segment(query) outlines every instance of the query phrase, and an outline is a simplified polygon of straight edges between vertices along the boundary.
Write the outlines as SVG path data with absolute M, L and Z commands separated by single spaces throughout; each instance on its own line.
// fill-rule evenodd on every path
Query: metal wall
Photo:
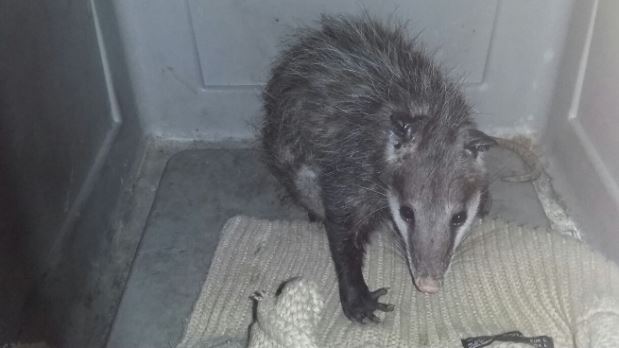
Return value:
M 612 0 L 590 0 L 576 2 L 571 19 L 567 43 L 562 56 L 561 67 L 543 140 L 551 166 L 551 173 L 555 180 L 555 185 L 577 222 L 581 225 L 584 238 L 608 256 L 619 262 L 619 236 L 616 219 L 619 214 L 619 126 L 619 43 L 619 21 L 619 2 Z
M 0 156 L 2 169 L 3 203 L 10 205 L 14 213 L 14 226 L 10 232 L 20 236 L 25 248 L 20 256 L 29 269 L 26 297 L 22 298 L 21 339 L 45 339 L 59 346 L 74 347 L 88 347 L 102 344 L 123 286 L 114 257 L 119 246 L 117 208 L 126 186 L 130 184 L 143 139 L 118 33 L 114 11 L 105 0 L 98 6 L 89 1 L 47 0 L 0 0 Z
M 230 138 L 249 138 L 253 136 L 251 126 L 260 116 L 259 96 L 270 59 L 276 54 L 279 42 L 292 28 L 302 24 L 313 24 L 320 12 L 335 13 L 359 13 L 363 7 L 374 14 L 409 20 L 412 34 L 418 33 L 427 46 L 445 66 L 467 81 L 467 92 L 479 113 L 479 120 L 483 127 L 496 133 L 531 133 L 538 136 L 546 119 L 573 0 L 482 0 L 478 1 L 418 0 L 390 0 L 386 1 L 334 0 L 309 1 L 299 0 L 237 1 L 190 0 L 182 1 L 150 0 L 114 0 L 118 9 L 121 33 L 128 43 L 128 57 L 143 122 L 148 133 L 168 138 L 219 140 Z

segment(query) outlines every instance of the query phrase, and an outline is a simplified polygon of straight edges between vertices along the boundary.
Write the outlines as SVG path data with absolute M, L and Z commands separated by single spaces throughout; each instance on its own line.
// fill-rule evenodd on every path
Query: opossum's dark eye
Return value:
M 409 207 L 405 206 L 401 206 L 400 210 L 399 211 L 401 216 L 406 222 L 410 224 L 414 223 L 415 218 L 414 211 Z
M 451 220 L 451 224 L 456 227 L 460 226 L 466 221 L 467 215 L 465 211 L 463 211 L 453 215 L 453 216 Z

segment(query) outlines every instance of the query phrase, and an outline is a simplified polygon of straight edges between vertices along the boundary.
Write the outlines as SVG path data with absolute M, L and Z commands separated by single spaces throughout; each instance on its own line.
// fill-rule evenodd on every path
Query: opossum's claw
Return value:
M 390 312 L 394 310 L 395 306 L 392 304 L 378 303 L 378 307 L 377 309 L 384 312 Z
M 386 295 L 389 289 L 389 288 L 384 287 L 386 288 L 381 288 L 374 291 L 370 293 L 372 298 L 377 301 L 379 297 Z
M 371 292 L 367 292 L 364 294 L 357 294 L 350 297 L 342 303 L 344 312 L 347 317 L 352 320 L 361 323 L 373 322 L 374 323 L 379 323 L 380 319 L 375 315 L 375 311 L 389 312 L 394 310 L 394 305 L 377 302 L 380 297 L 386 294 L 388 290 L 387 288 L 381 288 Z
M 380 323 L 380 319 L 374 314 L 373 313 L 369 315 L 368 319 L 372 322 L 377 324 Z
M 395 307 L 393 304 L 389 304 L 378 302 L 378 298 L 382 296 L 387 294 L 389 288 L 381 288 L 372 292 L 371 293 L 372 298 L 376 301 L 376 304 L 377 308 L 375 309 L 385 312 L 389 312 L 393 311 Z

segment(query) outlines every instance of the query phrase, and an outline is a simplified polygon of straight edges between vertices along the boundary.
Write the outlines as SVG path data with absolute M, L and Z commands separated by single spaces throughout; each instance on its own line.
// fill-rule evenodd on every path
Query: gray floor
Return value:
M 305 218 L 305 213 L 280 200 L 279 188 L 273 179 L 258 163 L 254 151 L 247 149 L 210 149 L 185 151 L 176 155 L 170 160 L 161 181 L 131 275 L 109 338 L 108 347 L 114 348 L 135 347 L 164 348 L 175 347 L 180 340 L 192 308 L 204 280 L 219 238 L 218 234 L 224 222 L 235 214 L 242 214 L 270 218 Z M 491 191 L 494 197 L 491 214 L 523 224 L 544 226 L 548 224 L 532 185 L 528 183 L 521 184 L 509 183 L 493 180 Z M 488 159 L 492 177 L 523 169 L 519 160 L 508 151 L 492 150 Z

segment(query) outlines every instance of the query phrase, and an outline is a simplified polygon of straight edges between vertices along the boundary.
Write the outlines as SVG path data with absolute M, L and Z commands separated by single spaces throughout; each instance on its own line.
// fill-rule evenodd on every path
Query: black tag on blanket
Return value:
M 523 343 L 535 348 L 554 348 L 553 339 L 547 336 L 525 337 L 520 331 L 514 331 L 492 336 L 482 336 L 467 338 L 461 340 L 464 348 L 478 348 L 485 347 L 497 341 L 506 342 Z

